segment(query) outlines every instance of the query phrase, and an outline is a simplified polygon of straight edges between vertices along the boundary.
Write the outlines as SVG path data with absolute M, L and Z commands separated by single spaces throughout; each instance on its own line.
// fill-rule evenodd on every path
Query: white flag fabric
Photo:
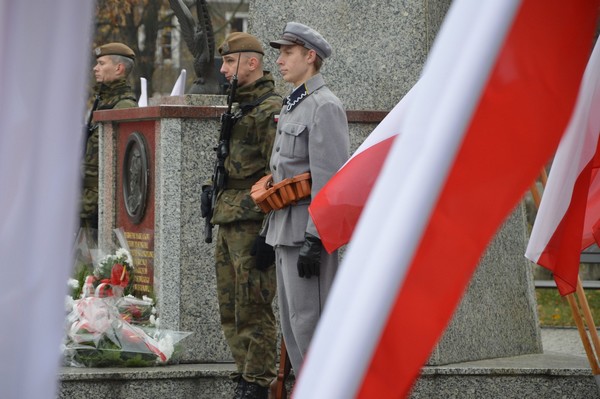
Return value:
M 145 78 L 141 77 L 140 78 L 141 90 L 140 97 L 138 101 L 138 107 L 144 107 L 148 106 L 147 84 L 147 80 Z
M 597 193 L 600 181 L 598 174 L 600 155 L 598 151 L 598 143 L 600 131 L 600 44 L 597 43 L 588 63 L 573 116 L 554 158 L 550 173 L 527 247 L 526 258 L 552 271 L 560 294 L 565 295 L 575 292 L 579 275 L 580 253 L 594 242 L 594 226 L 600 219 L 600 199 Z
M 557 147 L 571 114 L 590 49 L 598 13 L 599 1 L 579 2 L 524 0 L 496 1 L 454 0 L 434 44 L 413 98 L 361 215 L 337 275 L 293 394 L 294 399 L 400 398 L 408 396 L 413 383 L 451 318 L 488 243 Z M 345 200 L 332 194 L 329 199 L 331 212 L 344 208 Z M 328 233 L 318 227 L 321 238 Z
M 182 69 L 178 78 L 174 85 L 173 90 L 172 88 L 171 96 L 181 96 L 185 94 L 186 74 L 186 70 Z
M 52 0 L 10 0 L 0 2 L 0 271 L 3 283 L 0 292 L 0 319 L 2 326 L 0 337 L 0 398 L 5 399 L 39 399 L 56 397 L 59 365 L 61 360 L 60 346 L 63 335 L 67 282 L 72 266 L 72 250 L 78 219 L 80 176 L 87 83 L 91 72 L 91 27 L 94 3 L 90 1 Z

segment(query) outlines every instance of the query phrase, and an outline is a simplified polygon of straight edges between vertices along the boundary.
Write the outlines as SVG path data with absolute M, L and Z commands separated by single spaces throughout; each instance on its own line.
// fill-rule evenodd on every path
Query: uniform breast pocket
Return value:
M 285 123 L 281 128 L 281 137 L 279 147 L 280 155 L 290 158 L 303 158 L 308 156 L 308 136 L 307 128 L 305 125 L 293 123 Z
M 232 132 L 231 140 L 234 142 L 238 142 L 244 144 L 254 144 L 257 139 L 256 137 L 254 120 L 251 118 L 243 118 L 236 123 Z

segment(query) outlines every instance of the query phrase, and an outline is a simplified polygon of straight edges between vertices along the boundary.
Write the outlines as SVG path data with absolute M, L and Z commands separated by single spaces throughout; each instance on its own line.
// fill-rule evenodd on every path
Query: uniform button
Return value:
M 282 134 L 282 131 L 280 130 L 279 129 L 278 134 Z
M 279 152 L 280 151 L 280 147 L 276 147 L 276 152 Z
M 272 167 L 273 170 L 277 170 L 276 166 L 274 164 Z

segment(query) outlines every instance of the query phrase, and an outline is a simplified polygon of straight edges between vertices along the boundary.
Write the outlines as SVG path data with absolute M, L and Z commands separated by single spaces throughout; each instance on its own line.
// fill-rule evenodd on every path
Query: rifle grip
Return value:
M 204 231 L 205 238 L 204 242 L 207 243 L 212 243 L 212 225 L 210 222 L 206 222 L 205 225 L 205 233 Z M 207 221 L 211 219 L 207 217 Z

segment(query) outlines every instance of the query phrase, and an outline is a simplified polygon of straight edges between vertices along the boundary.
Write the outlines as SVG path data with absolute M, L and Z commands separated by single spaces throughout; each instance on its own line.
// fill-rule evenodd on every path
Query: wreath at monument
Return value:
M 121 246 L 112 252 L 104 251 L 92 247 L 87 239 L 83 240 L 79 236 L 76 254 L 76 278 L 70 279 L 71 295 L 67 296 L 66 305 L 67 310 L 63 350 L 65 365 L 77 367 L 131 367 L 150 366 L 176 363 L 182 351 L 180 341 L 192 333 L 170 330 L 161 328 L 153 298 L 145 296 L 138 298 L 132 295 L 134 278 L 134 267 L 131 255 L 122 231 L 118 228 L 115 232 Z M 93 266 L 86 263 L 92 260 Z

